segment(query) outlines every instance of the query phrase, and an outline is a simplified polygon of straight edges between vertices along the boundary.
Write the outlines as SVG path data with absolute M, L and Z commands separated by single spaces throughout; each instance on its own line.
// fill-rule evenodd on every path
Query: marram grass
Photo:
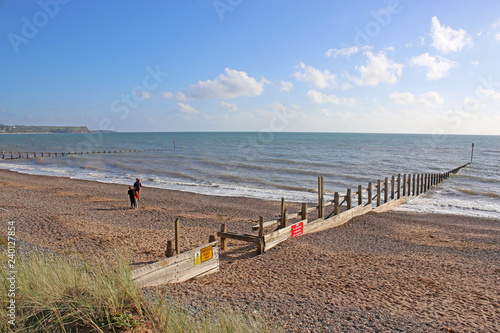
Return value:
M 0 332 L 173 332 L 243 332 L 276 332 L 277 328 L 258 316 L 247 315 L 224 306 L 214 314 L 197 317 L 189 314 L 171 301 L 164 301 L 164 298 L 156 297 L 155 301 L 147 300 L 131 279 L 129 260 L 125 256 L 117 254 L 114 262 L 90 262 L 76 256 L 66 258 L 42 254 L 36 254 L 26 258 L 16 258 L 15 326 L 10 324 L 6 305 L 10 302 L 9 292 L 10 284 L 6 267 L 7 260 L 3 250 L 0 262 L 2 266 L 1 293 Z

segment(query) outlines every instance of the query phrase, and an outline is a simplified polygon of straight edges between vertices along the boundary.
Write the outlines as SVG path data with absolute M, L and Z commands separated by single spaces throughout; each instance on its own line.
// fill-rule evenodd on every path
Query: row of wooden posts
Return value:
M 12 151 L 8 152 L 2 151 L 2 159 L 15 159 L 26 158 L 49 157 L 54 157 L 72 155 L 102 154 L 120 153 L 133 152 L 160 151 L 164 151 L 168 149 L 136 149 L 134 150 L 121 150 L 95 151 L 89 152 L 91 151 L 81 152 L 52 152 L 54 153 L 48 152 L 16 152 Z
M 264 234 L 264 228 L 277 225 L 277 230 L 287 228 L 290 220 L 298 220 L 307 221 L 310 213 L 317 212 L 317 219 L 308 223 L 310 224 L 335 219 L 337 222 L 343 218 L 334 218 L 348 212 L 356 207 L 356 215 L 363 214 L 372 210 L 382 211 L 385 206 L 391 208 L 404 202 L 408 197 L 415 196 L 425 193 L 433 186 L 439 184 L 469 164 L 468 163 L 447 172 L 435 174 L 428 173 L 424 174 L 399 174 L 390 178 L 386 177 L 384 181 L 378 180 L 375 186 L 370 182 L 365 190 L 360 184 L 354 193 L 349 187 L 345 193 L 334 192 L 332 200 L 325 200 L 322 176 L 318 177 L 318 204 L 309 208 L 307 203 L 302 203 L 301 211 L 289 214 L 285 206 L 285 199 L 282 197 L 280 215 L 279 219 L 264 222 L 262 217 L 259 218 L 259 224 L 253 226 L 253 230 L 258 230 L 258 235 L 253 235 L 228 232 L 226 224 L 222 224 L 218 235 L 221 239 L 220 245 L 222 250 L 226 250 L 228 239 L 232 239 L 255 243 L 257 244 L 257 253 L 261 254 L 268 248 L 265 243 L 266 238 L 272 241 L 272 237 Z M 325 217 L 325 209 L 329 206 L 333 206 L 331 212 Z M 363 203 L 363 194 L 367 192 L 367 202 Z M 345 208 L 341 214 L 341 208 L 345 203 Z M 353 204 L 357 198 L 357 205 Z M 348 216 L 352 214 L 344 214 Z

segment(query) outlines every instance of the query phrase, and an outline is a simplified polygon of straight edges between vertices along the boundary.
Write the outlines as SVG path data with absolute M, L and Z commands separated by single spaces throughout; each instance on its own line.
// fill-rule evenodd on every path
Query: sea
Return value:
M 413 199 L 397 209 L 405 211 L 465 215 L 500 219 L 500 136 L 436 135 L 336 133 L 213 132 L 187 132 L 149 133 L 0 134 L 0 149 L 6 152 L 6 159 L 0 159 L 0 168 L 31 174 L 56 176 L 130 185 L 139 177 L 145 186 L 222 196 L 246 197 L 294 202 L 317 202 L 318 177 L 323 175 L 326 200 L 331 200 L 335 191 L 345 193 L 347 187 L 357 191 L 358 184 L 364 186 L 397 174 L 432 173 L 443 173 L 472 161 L 471 164 L 425 194 Z M 10 159 L 10 151 L 18 152 L 38 152 L 37 158 Z M 41 152 L 59 152 L 58 157 L 39 156 Z M 85 154 L 105 150 L 126 152 L 106 154 Z M 74 152 L 85 152 L 75 156 Z

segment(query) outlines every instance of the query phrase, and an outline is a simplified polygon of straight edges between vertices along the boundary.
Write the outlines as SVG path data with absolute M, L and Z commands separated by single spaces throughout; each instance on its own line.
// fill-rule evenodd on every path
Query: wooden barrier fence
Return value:
M 324 201 L 323 177 L 318 177 L 318 204 L 308 208 L 307 203 L 303 203 L 300 212 L 288 214 L 285 205 L 285 198 L 281 199 L 281 213 L 279 219 L 264 222 L 261 216 L 258 225 L 253 226 L 252 230 L 258 230 L 259 235 L 252 235 L 227 232 L 225 223 L 221 225 L 221 231 L 217 234 L 221 239 L 221 250 L 227 249 L 227 239 L 234 239 L 258 244 L 256 253 L 260 254 L 286 240 L 300 235 L 324 230 L 342 225 L 354 217 L 371 211 L 378 212 L 384 212 L 400 205 L 413 196 L 418 196 L 425 193 L 434 186 L 449 178 L 450 174 L 455 174 L 461 169 L 471 164 L 468 163 L 447 172 L 436 174 L 399 174 L 390 178 L 386 177 L 384 181 L 378 180 L 375 186 L 370 181 L 364 190 L 361 184 L 354 193 L 350 188 L 344 193 L 334 192 L 333 199 Z M 264 229 L 276 225 L 278 229 L 268 234 L 264 234 Z M 309 221 L 308 217 L 312 212 L 317 212 L 317 219 Z M 325 211 L 327 207 L 333 209 L 325 218 Z M 289 220 L 300 219 L 288 226 Z M 366 193 L 366 204 L 362 201 Z M 345 203 L 345 209 L 340 210 Z
M 167 283 L 174 283 L 186 281 L 192 278 L 209 274 L 214 273 L 219 271 L 219 247 L 214 235 L 210 235 L 209 239 L 209 243 L 188 251 L 180 253 L 180 221 L 178 217 L 174 222 L 175 236 L 175 249 L 171 241 L 167 241 L 167 249 L 165 253 L 167 258 L 131 271 L 132 279 L 140 287 L 158 286 Z
M 91 151 L 81 152 L 30 152 L 26 151 L 24 152 L 20 151 L 16 152 L 12 151 L 8 152 L 2 151 L 2 159 L 15 159 L 28 158 L 51 157 L 55 157 L 68 155 L 77 155 L 100 154 L 125 153 L 130 152 L 136 152 L 159 151 L 165 151 L 169 149 L 135 149 L 133 150 L 111 150 L 95 151 L 89 152 Z

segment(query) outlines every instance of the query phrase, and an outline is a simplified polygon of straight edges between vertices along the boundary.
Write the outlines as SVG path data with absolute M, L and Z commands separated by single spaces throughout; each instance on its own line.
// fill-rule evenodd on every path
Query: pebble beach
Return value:
M 230 240 L 228 250 L 221 253 L 220 272 L 178 284 L 145 289 L 147 293 L 156 293 L 175 300 L 191 311 L 206 313 L 222 305 L 261 315 L 282 327 L 285 332 L 497 332 L 500 324 L 500 219 L 438 214 L 421 214 L 404 212 L 371 213 L 357 217 L 340 227 L 291 239 L 257 257 L 254 245 Z M 173 221 L 178 217 L 181 222 L 180 249 L 186 251 L 204 244 L 225 222 L 230 231 L 250 234 L 259 217 L 269 220 L 278 217 L 281 202 L 238 197 L 211 196 L 180 191 L 143 187 L 139 209 L 131 211 L 127 193 L 128 185 L 112 184 L 58 177 L 28 175 L 0 169 L 0 180 L 6 199 L 0 204 L 2 221 L 15 221 L 18 239 L 33 246 L 64 255 L 76 251 L 89 258 L 97 256 L 111 260 L 116 248 L 130 252 L 133 267 L 163 259 L 167 240 L 173 239 Z M 289 204 L 290 211 L 299 210 L 299 204 Z

